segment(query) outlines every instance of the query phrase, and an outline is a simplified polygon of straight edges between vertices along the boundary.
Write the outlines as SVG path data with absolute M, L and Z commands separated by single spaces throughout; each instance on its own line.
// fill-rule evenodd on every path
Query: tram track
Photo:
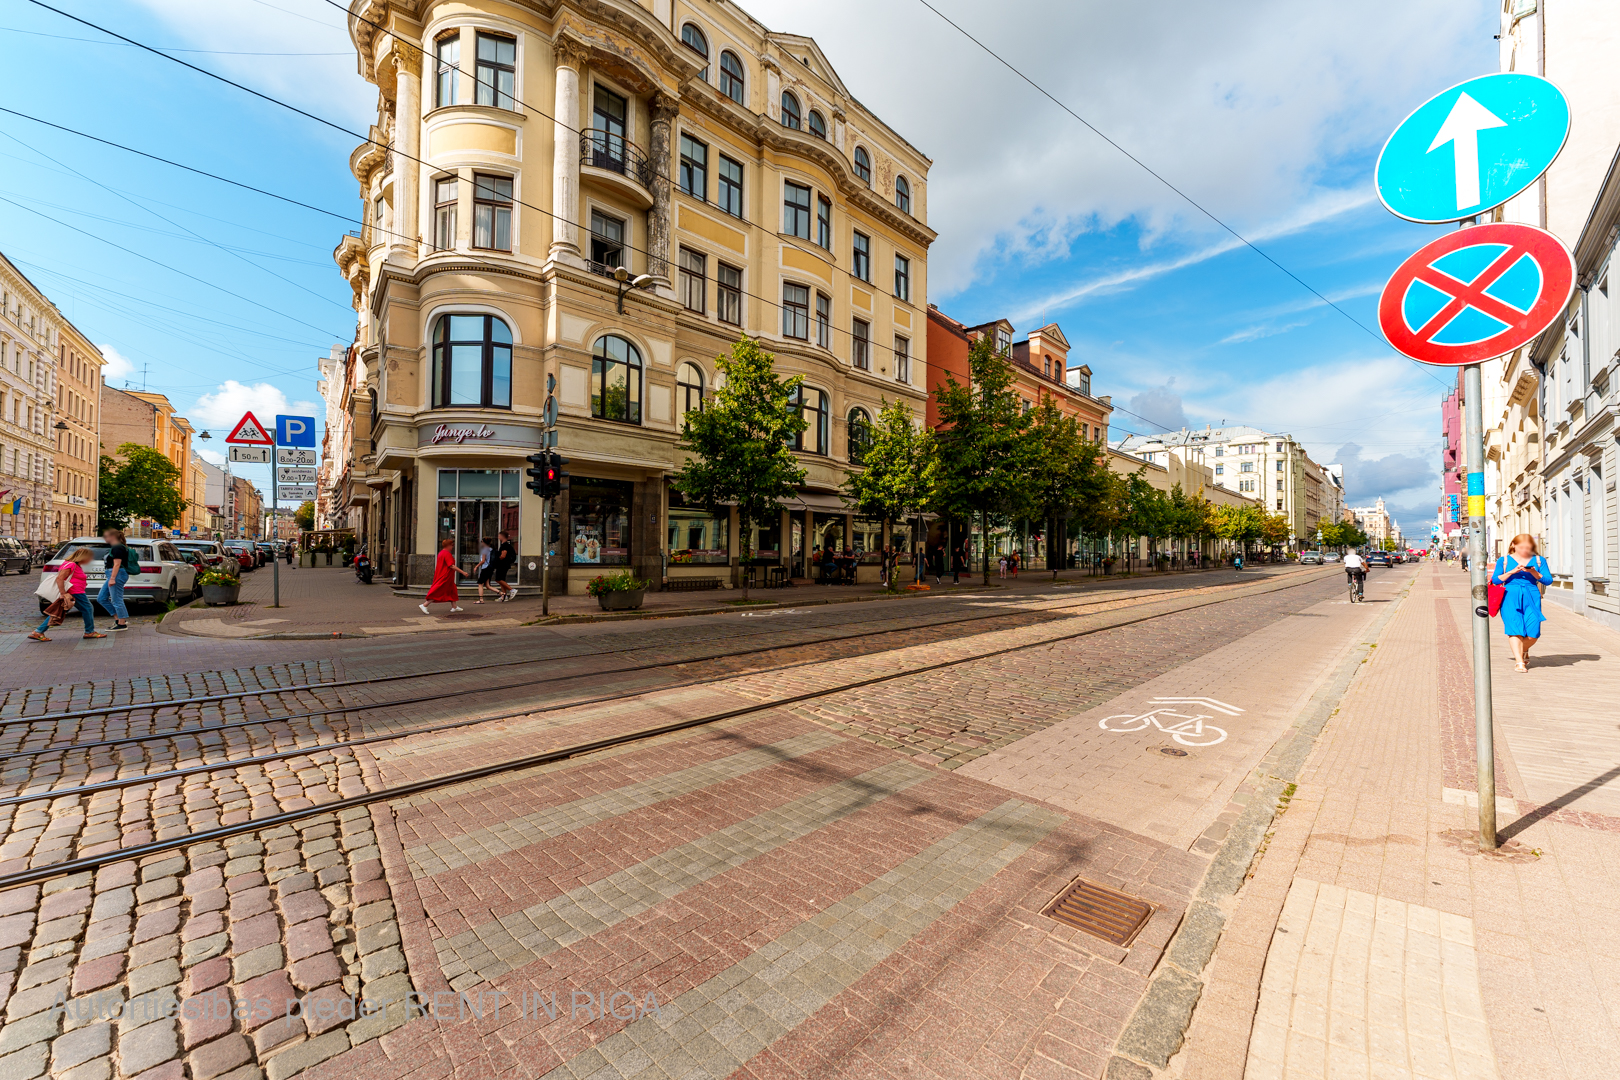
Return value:
M 350 808 L 414 796 L 425 792 L 577 757 L 698 727 L 705 726 L 993 658 L 1032 647 L 1030 641 L 1010 645 L 841 683 L 836 685 L 583 742 L 336 799 L 301 808 L 1 875 L 0 890 L 95 869 L 109 864 L 266 829 Z M 249 766 L 257 761 L 305 756 L 343 748 L 343 744 L 329 744 L 280 752 L 270 757 L 195 766 L 161 775 L 149 774 L 72 789 L 42 792 L 22 800 L 65 799 L 115 787 L 129 787 Z M 1170 617 L 1184 612 L 1306 586 L 1321 579 L 1321 575 L 1307 575 L 1296 581 L 1283 581 L 1268 588 L 1210 598 L 1200 602 L 1041 639 L 1036 644 L 1046 646 Z M 680 689 L 676 686 L 655 688 L 635 695 L 612 695 L 611 700 L 652 696 Z M 424 730 L 367 737 L 366 742 L 405 738 Z M 486 717 L 453 722 L 456 727 L 493 722 L 501 717 Z M 822 658 L 789 666 L 798 667 L 833 662 Z M 578 708 L 585 702 L 571 702 L 546 709 Z M 540 710 L 528 709 L 514 715 L 531 715 Z
M 983 613 L 896 627 L 892 625 L 852 634 L 844 632 L 847 628 L 872 623 L 894 624 L 907 618 L 904 614 L 836 623 L 837 632 L 809 639 L 587 672 L 579 672 L 400 698 L 211 724 L 199 724 L 112 738 L 58 744 L 0 752 L 0 765 L 19 759 L 37 759 L 47 754 L 141 744 L 162 739 L 265 726 L 271 724 L 332 717 L 363 711 L 398 707 L 600 677 L 630 674 L 732 659 L 793 648 L 805 648 L 828 643 L 859 640 L 896 632 L 924 631 L 989 620 L 1036 617 L 1051 612 L 1076 612 L 1059 618 L 1073 618 L 1087 609 L 1125 602 L 1150 603 L 1165 596 L 1202 591 L 1166 589 L 1140 594 L 1107 598 L 1087 597 L 1076 603 L 1063 602 L 1065 598 L 1011 611 Z M 650 646 L 642 645 L 620 649 L 580 653 L 490 665 L 494 667 L 551 662 L 645 650 Z M 7 726 L 53 722 L 49 716 L 15 718 Z M 241 693 L 240 698 L 296 692 L 289 688 Z M 746 637 L 778 636 L 792 631 L 768 630 L 738 636 Z M 447 669 L 452 673 L 489 670 L 484 668 Z M 439 672 L 408 675 L 399 678 L 427 678 Z M 0 798 L 0 807 L 14 801 Z M 604 699 L 590 699 L 575 704 L 590 703 Z M 1223 588 L 1219 585 L 1204 588 Z

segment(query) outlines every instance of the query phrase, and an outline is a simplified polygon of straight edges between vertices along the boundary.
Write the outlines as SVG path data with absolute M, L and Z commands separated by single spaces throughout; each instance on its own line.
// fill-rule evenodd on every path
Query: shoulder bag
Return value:
M 1490 617 L 1498 617 L 1500 610 L 1505 595 L 1505 586 L 1493 583 L 1487 585 L 1488 612 Z M 1499 576 L 1504 567 L 1505 558 L 1500 558 L 1496 561 L 1493 571 L 1493 577 Z

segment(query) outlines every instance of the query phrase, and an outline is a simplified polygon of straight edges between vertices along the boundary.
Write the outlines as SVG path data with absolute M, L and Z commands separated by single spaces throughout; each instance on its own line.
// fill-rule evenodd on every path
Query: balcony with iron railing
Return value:
M 582 179 L 594 180 L 621 194 L 642 209 L 650 209 L 654 204 L 653 190 L 657 174 L 654 164 L 640 147 L 617 133 L 598 128 L 590 128 L 580 132 L 580 158 Z

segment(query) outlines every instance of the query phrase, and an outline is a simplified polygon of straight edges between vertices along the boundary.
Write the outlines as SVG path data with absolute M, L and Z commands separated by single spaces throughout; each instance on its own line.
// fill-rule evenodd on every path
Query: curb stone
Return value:
M 1105 1073 L 1105 1080 L 1154 1080 L 1182 1047 L 1204 985 L 1202 976 L 1219 943 L 1231 907 L 1261 851 L 1276 817 L 1285 810 L 1299 773 L 1326 724 L 1336 712 L 1362 664 L 1368 659 L 1387 625 L 1409 594 L 1414 582 L 1409 582 L 1341 661 L 1286 732 L 1277 741 L 1233 799 L 1245 806 L 1218 847 L 1204 878 L 1147 989 L 1117 1041 Z

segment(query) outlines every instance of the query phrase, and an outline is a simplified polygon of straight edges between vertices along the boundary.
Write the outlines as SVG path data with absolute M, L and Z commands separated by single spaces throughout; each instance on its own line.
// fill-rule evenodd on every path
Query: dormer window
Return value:
M 783 92 L 781 99 L 781 124 L 785 127 L 797 130 L 802 130 L 802 116 L 799 103 L 795 96 L 789 92 Z

